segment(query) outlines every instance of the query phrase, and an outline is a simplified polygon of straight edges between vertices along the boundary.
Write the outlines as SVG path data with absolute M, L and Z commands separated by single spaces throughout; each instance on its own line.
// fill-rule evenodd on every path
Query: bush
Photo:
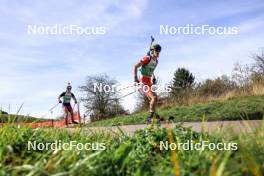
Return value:
M 236 83 L 230 80 L 227 76 L 223 75 L 222 77 L 219 77 L 213 80 L 209 79 L 207 79 L 204 83 L 200 83 L 196 89 L 198 93 L 199 96 L 206 97 L 212 96 L 213 97 L 218 97 L 229 91 L 231 91 L 237 88 Z
M 9 114 L 7 112 L 0 110 L 0 114 Z

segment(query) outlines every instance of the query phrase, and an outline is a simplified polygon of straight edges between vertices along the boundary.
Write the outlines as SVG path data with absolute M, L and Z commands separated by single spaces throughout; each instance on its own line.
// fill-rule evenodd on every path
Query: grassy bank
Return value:
M 254 175 L 259 176 L 264 173 L 264 148 L 263 127 L 252 134 L 241 134 L 227 139 L 222 137 L 221 133 L 215 134 L 199 133 L 177 126 L 172 129 L 170 133 L 164 129 L 158 128 L 149 128 L 137 131 L 132 137 L 127 137 L 121 133 L 114 136 L 109 134 L 98 133 L 82 135 L 81 129 L 77 129 L 72 133 L 66 130 L 60 129 L 39 129 L 35 130 L 26 127 L 20 128 L 15 128 L 10 126 L 6 126 L 0 129 L 0 175 L 49 175 L 53 174 L 60 175 L 76 175 L 80 176 L 85 175 L 152 175 L 175 175 L 175 171 L 173 166 L 177 166 L 177 171 L 182 175 L 220 175 L 227 176 Z M 211 150 L 206 147 L 202 150 L 174 150 L 173 154 L 176 158 L 172 165 L 172 155 L 171 150 L 160 149 L 160 141 L 168 142 L 171 138 L 175 144 L 190 142 L 194 144 L 206 141 L 209 143 L 237 143 L 237 149 L 233 150 Z M 77 141 L 83 144 L 90 143 L 104 143 L 105 150 L 78 150 L 74 148 L 71 150 L 60 150 L 56 151 L 48 150 L 27 150 L 28 145 L 28 141 L 40 143 L 49 143 L 54 142 L 59 140 L 63 143 L 68 143 L 71 141 Z
M 170 116 L 173 116 L 175 122 L 190 121 L 202 121 L 202 117 L 205 115 L 207 121 L 226 120 L 257 119 L 262 119 L 264 111 L 264 96 L 249 96 L 245 97 L 234 98 L 227 100 L 217 100 L 204 104 L 199 104 L 188 106 L 173 107 L 168 107 L 157 110 L 162 117 L 167 118 Z M 117 125 L 136 124 L 145 123 L 146 118 L 148 114 L 147 112 L 139 113 L 126 116 L 121 116 L 110 119 L 98 121 L 89 124 L 88 126 L 110 126 Z
M 26 116 L 19 115 L 9 114 L 1 114 L 0 112 L 0 123 L 15 122 L 41 122 L 49 120 L 50 119 L 35 118 L 36 117 Z

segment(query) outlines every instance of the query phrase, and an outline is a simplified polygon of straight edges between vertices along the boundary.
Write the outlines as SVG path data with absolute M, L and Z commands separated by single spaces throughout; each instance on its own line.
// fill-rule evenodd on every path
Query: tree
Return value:
M 255 61 L 255 62 L 252 67 L 252 78 L 253 82 L 264 82 L 264 49 L 261 54 L 255 54 L 252 56 Z
M 116 115 L 121 111 L 123 110 L 122 106 L 120 104 L 118 99 L 115 98 L 119 95 L 115 89 L 114 90 L 114 85 L 117 84 L 117 81 L 108 77 L 107 75 L 98 75 L 94 76 L 88 76 L 84 85 L 83 86 L 79 86 L 79 88 L 84 94 L 82 99 L 81 97 L 81 101 L 83 101 L 86 109 L 86 113 L 90 114 L 91 116 L 91 121 L 99 120 L 101 119 L 110 118 Z
M 172 85 L 172 89 L 176 89 L 180 88 L 181 89 L 191 88 L 193 86 L 195 78 L 191 72 L 190 74 L 190 71 L 184 68 L 178 68 L 174 74 Z
M 195 78 L 193 74 L 187 69 L 183 68 L 179 68 L 175 71 L 174 76 L 170 87 L 172 90 L 170 94 L 172 98 L 176 99 L 176 101 L 181 103 L 184 97 L 186 97 L 190 91 L 191 90 L 192 90 L 194 86 L 194 82 Z
M 246 89 L 252 82 L 251 78 L 252 72 L 252 66 L 248 65 L 243 65 L 237 62 L 237 64 L 236 62 L 232 71 L 232 75 L 231 76 L 234 82 L 241 88 Z
M 237 87 L 236 83 L 229 78 L 228 76 L 224 75 L 222 75 L 222 76 L 215 79 L 207 79 L 202 83 L 199 84 L 196 89 L 198 92 L 199 96 L 207 97 L 209 96 L 218 97 L 229 91 L 236 89 Z

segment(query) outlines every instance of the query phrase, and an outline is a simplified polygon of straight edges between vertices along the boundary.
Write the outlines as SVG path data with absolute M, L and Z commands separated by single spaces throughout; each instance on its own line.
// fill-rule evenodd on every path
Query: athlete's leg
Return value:
M 71 117 L 72 123 L 77 124 L 79 123 L 74 120 L 74 114 L 73 110 L 71 106 L 69 106 L 69 110 Z
M 150 100 L 149 105 L 149 111 L 151 112 L 155 112 L 155 110 L 157 102 L 157 97 L 156 93 L 152 91 L 149 91 L 145 93 L 149 100 Z
M 70 110 L 69 110 L 71 117 L 72 123 L 74 123 L 74 115 L 73 110 L 70 106 Z
M 146 95 L 150 100 L 149 107 L 150 115 L 147 120 L 148 123 L 152 122 L 151 121 L 152 118 L 153 120 L 154 116 L 157 121 L 157 125 L 160 126 L 161 124 L 160 120 L 161 121 L 160 117 L 156 112 L 157 96 L 157 94 L 155 92 L 151 91 L 150 91 L 146 93 Z
M 149 100 L 149 110 L 150 114 L 147 119 L 147 123 L 150 123 L 152 118 L 158 115 L 155 112 L 155 108 L 157 101 L 157 97 L 156 93 L 152 90 L 152 86 L 151 79 L 148 77 L 142 77 L 141 82 L 142 84 L 143 82 L 143 86 L 142 89 L 145 95 Z
M 68 118 L 69 114 L 68 111 L 69 113 L 68 108 L 67 106 L 64 106 L 64 112 L 65 120 L 65 124 L 68 128 Z
M 145 94 L 149 100 L 149 110 L 150 114 L 147 119 L 147 123 L 151 123 L 151 121 L 155 115 L 156 117 L 157 115 L 155 112 L 155 107 L 157 100 L 157 96 L 155 92 L 151 91 L 151 89 L 148 90 L 150 91 L 146 91 Z
M 157 96 L 152 87 L 151 79 L 148 77 L 142 77 L 141 81 L 143 84 L 142 90 L 149 100 L 149 111 L 151 112 L 155 112 L 155 107 L 157 100 Z
M 68 128 L 68 112 L 65 112 L 65 123 Z

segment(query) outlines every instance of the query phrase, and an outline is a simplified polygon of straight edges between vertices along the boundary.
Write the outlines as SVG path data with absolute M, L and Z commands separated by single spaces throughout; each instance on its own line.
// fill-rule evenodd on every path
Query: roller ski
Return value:
M 156 125 L 161 126 L 161 122 L 164 121 L 164 118 L 160 117 L 156 112 L 151 112 L 149 116 L 147 118 L 146 123 L 147 125 L 152 124 L 158 124 Z

